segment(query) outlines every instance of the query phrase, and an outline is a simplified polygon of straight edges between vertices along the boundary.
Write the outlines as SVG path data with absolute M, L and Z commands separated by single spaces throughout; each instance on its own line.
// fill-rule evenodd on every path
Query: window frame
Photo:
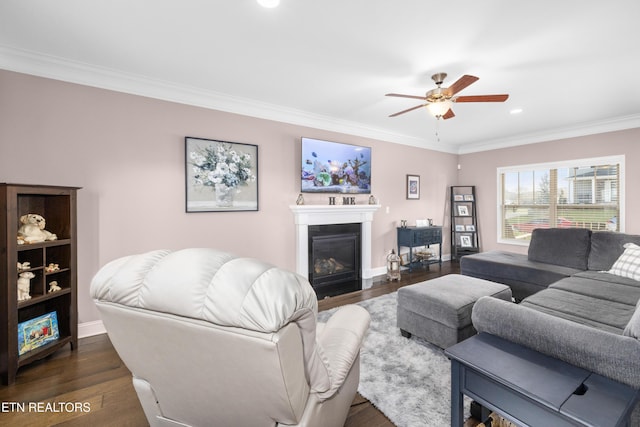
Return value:
M 503 186 L 502 177 L 504 173 L 525 172 L 529 172 L 542 169 L 556 169 L 565 168 L 588 167 L 610 164 L 615 164 L 619 165 L 618 181 L 619 191 L 619 215 L 618 222 L 619 232 L 625 232 L 625 155 L 613 155 L 607 156 L 557 161 L 531 164 L 527 164 L 499 167 L 496 170 L 497 195 L 496 218 L 497 243 L 528 247 L 530 240 L 510 239 L 502 238 L 503 222 Z

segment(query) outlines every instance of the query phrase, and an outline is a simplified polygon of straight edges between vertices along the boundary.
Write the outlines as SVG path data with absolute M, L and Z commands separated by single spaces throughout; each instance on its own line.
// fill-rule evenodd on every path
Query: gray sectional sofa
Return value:
M 616 233 L 598 233 L 595 242 L 594 254 L 591 256 L 592 232 L 586 229 L 534 229 L 527 255 L 503 251 L 490 251 L 462 257 L 460 261 L 461 274 L 510 285 L 515 300 L 521 300 L 542 290 L 562 279 L 587 270 L 591 263 L 601 271 L 612 255 L 608 250 L 614 247 L 617 254 L 610 264 L 622 253 L 622 246 L 615 240 Z
M 509 285 L 515 297 L 522 300 L 519 305 L 483 296 L 473 307 L 472 322 L 477 331 L 496 335 L 634 387 L 640 390 L 640 281 L 608 272 L 625 250 L 623 244 L 630 242 L 640 246 L 640 236 L 609 232 L 594 232 L 584 229 L 536 229 L 533 233 L 528 255 L 499 251 L 492 251 L 463 257 L 460 262 L 461 274 L 477 277 Z M 640 404 L 634 410 L 631 425 L 640 426 Z

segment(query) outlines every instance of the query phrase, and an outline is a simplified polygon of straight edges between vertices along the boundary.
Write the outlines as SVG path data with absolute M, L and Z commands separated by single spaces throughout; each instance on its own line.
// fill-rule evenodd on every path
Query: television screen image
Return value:
M 302 137 L 302 146 L 301 191 L 308 193 L 348 193 L 371 194 L 371 148 Z

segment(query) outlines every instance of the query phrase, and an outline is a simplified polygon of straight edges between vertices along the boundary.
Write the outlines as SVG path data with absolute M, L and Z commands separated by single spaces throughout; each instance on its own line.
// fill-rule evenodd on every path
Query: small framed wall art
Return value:
M 420 175 L 406 175 L 406 199 L 420 199 Z
M 186 212 L 258 211 L 258 146 L 256 145 L 190 137 L 185 137 Z

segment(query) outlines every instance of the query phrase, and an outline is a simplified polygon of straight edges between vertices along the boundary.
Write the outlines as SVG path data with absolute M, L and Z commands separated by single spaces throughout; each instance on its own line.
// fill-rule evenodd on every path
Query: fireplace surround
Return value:
M 371 286 L 373 277 L 373 272 L 371 264 L 372 246 L 372 228 L 373 214 L 379 209 L 381 205 L 292 205 L 290 208 L 294 216 L 296 231 L 296 272 L 309 279 L 309 226 L 336 224 L 360 224 L 360 267 L 361 288 L 367 288 Z

